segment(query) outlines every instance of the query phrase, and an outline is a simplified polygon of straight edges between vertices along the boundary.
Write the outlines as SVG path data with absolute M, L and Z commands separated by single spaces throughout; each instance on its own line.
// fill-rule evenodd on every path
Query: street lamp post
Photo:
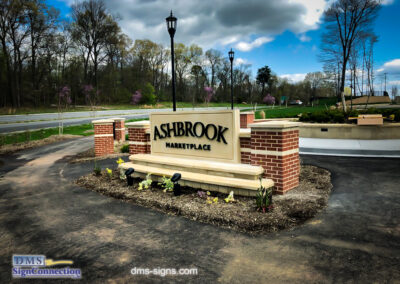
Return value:
M 172 86 L 173 106 L 173 110 L 175 113 L 176 109 L 176 98 L 175 81 L 175 77 L 174 58 L 174 35 L 176 31 L 177 22 L 177 18 L 173 16 L 172 11 L 171 9 L 171 13 L 170 16 L 166 18 L 167 27 L 171 40 L 171 53 L 172 73 Z
M 234 51 L 231 49 L 228 53 L 230 62 L 231 64 L 231 109 L 233 109 L 233 65 L 234 55 Z

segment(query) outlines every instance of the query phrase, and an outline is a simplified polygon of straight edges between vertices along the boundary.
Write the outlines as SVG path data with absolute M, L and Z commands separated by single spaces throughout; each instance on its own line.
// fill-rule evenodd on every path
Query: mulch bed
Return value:
M 120 180 L 116 170 L 111 178 L 104 172 L 99 176 L 92 174 L 81 177 L 75 182 L 80 186 L 107 196 L 116 198 L 142 206 L 150 208 L 169 214 L 182 216 L 199 222 L 208 223 L 248 233 L 259 233 L 276 231 L 291 228 L 300 224 L 313 217 L 326 206 L 332 186 L 329 172 L 324 169 L 308 165 L 302 165 L 299 186 L 284 195 L 273 195 L 273 202 L 274 208 L 271 212 L 263 213 L 256 210 L 255 197 L 247 197 L 235 196 L 236 203 L 227 203 L 223 200 L 228 195 L 211 192 L 211 196 L 220 198 L 218 203 L 208 204 L 204 198 L 199 197 L 197 189 L 182 186 L 182 195 L 174 196 L 172 192 L 164 192 L 160 186 L 153 182 L 150 189 L 138 191 L 138 185 L 141 179 L 135 179 L 133 186 L 128 187 L 126 180 Z

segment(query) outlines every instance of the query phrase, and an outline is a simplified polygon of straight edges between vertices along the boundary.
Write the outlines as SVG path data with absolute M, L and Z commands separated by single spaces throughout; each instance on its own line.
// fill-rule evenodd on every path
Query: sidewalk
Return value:
M 300 138 L 299 140 L 300 154 L 315 155 L 343 156 L 366 157 L 379 157 L 400 158 L 400 139 L 376 140 L 339 139 L 330 139 L 308 138 Z

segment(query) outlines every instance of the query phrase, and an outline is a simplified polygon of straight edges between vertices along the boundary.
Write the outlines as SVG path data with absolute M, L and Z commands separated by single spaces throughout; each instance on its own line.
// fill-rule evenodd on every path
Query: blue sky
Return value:
M 111 0 L 105 2 L 110 11 L 121 18 L 120 24 L 124 33 L 128 34 L 133 40 L 147 38 L 168 45 L 168 35 L 165 25 L 165 18 L 168 14 L 168 10 L 174 8 L 174 13 L 178 18 L 178 27 L 175 40 L 187 44 L 196 43 L 205 49 L 212 48 L 220 49 L 225 55 L 232 46 L 235 53 L 236 62 L 250 63 L 254 76 L 260 67 L 267 65 L 279 76 L 284 76 L 294 81 L 302 80 L 307 72 L 322 71 L 322 65 L 318 60 L 322 29 L 321 24 L 323 10 L 330 4 L 324 0 L 249 0 L 245 1 L 231 0 L 216 1 L 212 0 L 195 1 L 183 0 L 155 0 L 151 1 L 131 0 Z M 400 85 L 400 38 L 398 30 L 400 26 L 400 0 L 385 0 L 375 24 L 375 30 L 380 39 L 375 48 L 375 65 L 378 83 L 384 72 L 388 73 L 388 82 Z M 70 10 L 70 6 L 76 0 L 47 0 L 49 4 L 59 9 L 63 17 L 68 17 Z

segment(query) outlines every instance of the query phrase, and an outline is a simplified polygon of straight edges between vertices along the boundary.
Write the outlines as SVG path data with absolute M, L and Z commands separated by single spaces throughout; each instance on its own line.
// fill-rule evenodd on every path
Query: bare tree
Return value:
M 119 27 L 112 16 L 108 13 L 103 0 L 89 0 L 76 4 L 72 6 L 72 17 L 74 21 L 72 25 L 72 33 L 73 39 L 79 43 L 83 52 L 86 82 L 88 79 L 88 70 L 90 60 L 93 65 L 93 81 L 96 88 L 98 88 L 98 68 L 100 63 L 106 58 L 106 54 L 104 53 L 108 40 L 114 35 L 120 31 Z
M 356 41 L 362 32 L 368 32 L 372 33 L 372 25 L 376 17 L 380 7 L 380 0 L 338 0 L 332 4 L 330 8 L 325 13 L 326 32 L 323 34 L 322 43 L 323 60 L 328 62 L 334 59 L 340 58 L 341 62 L 340 82 L 340 86 L 339 90 L 341 95 L 344 111 L 346 107 L 344 95 L 344 88 L 346 76 L 347 65 L 351 52 L 354 47 Z
M 210 85 L 213 89 L 215 87 L 216 79 L 216 74 L 219 67 L 222 61 L 222 53 L 219 51 L 214 49 L 210 49 L 206 51 L 205 56 L 205 60 L 206 58 L 208 65 L 209 63 L 210 75 Z
M 311 91 L 310 101 L 312 106 L 314 105 L 314 100 L 316 99 L 317 95 L 317 91 L 323 84 L 325 79 L 325 75 L 321 72 L 310 72 L 312 73 L 308 73 L 305 78 L 305 81 L 310 83 Z

